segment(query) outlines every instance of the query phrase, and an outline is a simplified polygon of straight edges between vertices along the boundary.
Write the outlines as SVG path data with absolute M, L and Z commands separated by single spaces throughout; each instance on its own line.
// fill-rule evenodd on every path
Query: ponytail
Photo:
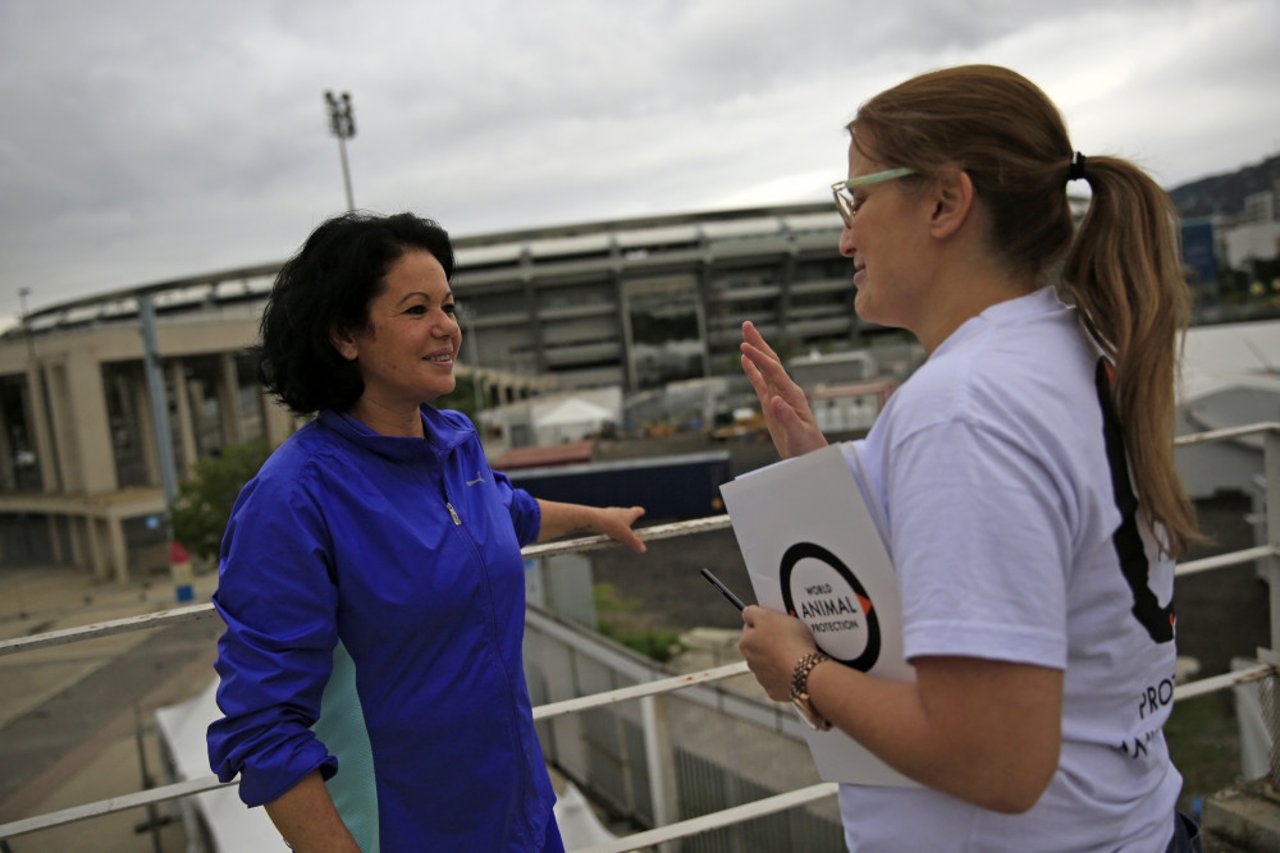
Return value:
M 1171 556 L 1180 557 L 1199 539 L 1194 510 L 1181 485 L 1173 454 L 1175 398 L 1182 337 L 1190 317 L 1190 297 L 1182 272 L 1176 213 L 1167 194 L 1144 172 L 1125 160 L 1103 157 L 1077 158 L 1070 175 L 1086 179 L 1092 188 L 1092 201 L 1066 256 L 1062 274 L 1086 328 L 1114 365 L 1113 401 L 1123 431 L 1141 507 L 1165 531 L 1162 546 Z

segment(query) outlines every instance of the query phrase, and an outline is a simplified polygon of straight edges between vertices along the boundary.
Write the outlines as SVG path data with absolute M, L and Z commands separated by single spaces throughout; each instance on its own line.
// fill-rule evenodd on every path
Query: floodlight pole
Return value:
M 348 212 L 355 209 L 345 141 L 355 135 L 355 128 L 350 93 L 344 92 L 337 98 L 331 90 L 326 90 L 324 95 L 329 115 L 331 132 L 338 138 Z

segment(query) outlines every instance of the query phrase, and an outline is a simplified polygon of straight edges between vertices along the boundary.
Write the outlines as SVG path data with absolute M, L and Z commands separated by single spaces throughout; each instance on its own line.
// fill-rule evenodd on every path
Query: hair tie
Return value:
M 1070 163 L 1067 175 L 1068 182 L 1080 179 L 1087 179 L 1085 168 L 1086 164 L 1086 159 L 1084 155 L 1077 151 L 1075 154 L 1075 159 Z

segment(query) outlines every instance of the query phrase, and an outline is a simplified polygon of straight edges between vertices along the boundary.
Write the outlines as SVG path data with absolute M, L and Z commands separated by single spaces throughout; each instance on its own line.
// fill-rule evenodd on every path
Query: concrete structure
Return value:
M 509 403 L 555 389 L 620 388 L 629 397 L 682 385 L 699 388 L 701 404 L 689 423 L 710 424 L 718 397 L 699 382 L 739 371 L 740 325 L 750 318 L 783 355 L 856 348 L 888 330 L 860 322 L 853 310 L 850 262 L 837 252 L 841 222 L 830 201 L 808 204 L 598 222 L 456 238 L 457 266 L 453 283 L 465 332 L 461 369 L 476 374 L 476 402 Z M 33 311 L 0 340 L 0 564 L 72 562 L 106 578 L 163 568 L 166 470 L 181 478 L 196 460 L 235 442 L 261 437 L 277 444 L 293 427 L 289 417 L 261 394 L 247 349 L 254 342 L 264 300 L 280 262 L 120 290 Z M 156 352 L 147 359 L 140 329 L 141 301 L 155 304 Z M 151 399 L 164 393 L 172 442 L 161 440 Z M 881 372 L 898 373 L 896 362 L 881 358 Z M 639 416 L 628 404 L 623 420 Z M 173 466 L 160 450 L 172 448 Z M 1078 216 L 1085 202 L 1071 199 Z
M 1213 235 L 1216 257 L 1228 269 L 1245 271 L 1257 276 L 1258 263 L 1280 258 L 1280 182 L 1276 182 L 1270 189 L 1251 194 L 1244 199 L 1243 210 L 1235 216 L 1214 215 L 1198 222 L 1208 223 Z M 1199 289 L 1198 295 L 1203 303 L 1205 297 L 1210 297 L 1210 302 L 1216 301 L 1216 288 Z M 1272 281 L 1261 281 L 1261 286 L 1275 290 Z M 1253 296 L 1261 296 L 1264 291 L 1255 291 Z M 1184 228 L 1184 239 L 1189 233 Z M 1216 271 L 1212 278 L 1217 279 Z
M 1256 260 L 1269 260 L 1280 256 L 1280 221 L 1252 221 L 1239 224 L 1224 232 L 1223 241 L 1227 264 L 1230 268 L 1248 270 Z
M 750 318 L 782 346 L 806 348 L 823 343 L 852 345 L 862 332 L 853 313 L 849 265 L 836 250 L 841 223 L 830 203 L 661 217 L 527 231 L 459 240 L 459 266 L 454 285 L 469 318 L 473 359 L 483 366 L 555 375 L 563 387 L 579 388 L 618 385 L 632 393 L 669 382 L 736 371 L 740 323 Z
M 179 480 L 197 460 L 236 442 L 263 437 L 276 445 L 295 427 L 291 417 L 261 393 L 249 354 L 278 262 L 132 288 L 35 310 L 0 342 L 0 564 L 74 563 L 106 579 L 165 569 L 164 451 L 170 453 Z M 848 261 L 837 254 L 840 221 L 830 204 L 818 204 L 594 223 L 458 239 L 454 288 L 463 307 L 465 333 L 461 369 L 476 371 L 480 394 L 493 404 L 512 402 L 556 388 L 584 389 L 617 386 L 630 391 L 736 370 L 739 324 L 749 317 L 781 347 L 850 346 L 864 333 L 853 313 Z M 157 354 L 171 441 L 158 434 L 149 385 L 139 303 L 154 302 Z
M 1280 181 L 1273 185 L 1271 189 L 1251 194 L 1244 199 L 1243 210 L 1241 218 L 1246 222 L 1274 222 L 1280 219 Z
M 10 335 L 0 347 L 0 564 L 32 562 L 77 563 L 101 577 L 127 578 L 131 562 L 144 562 L 146 569 L 166 567 L 160 449 L 162 441 L 154 429 L 143 366 L 143 345 L 135 310 L 130 320 L 76 324 L 28 337 Z M 173 312 L 157 325 L 172 432 L 170 451 L 180 471 L 228 444 L 261 437 L 278 444 L 293 427 L 286 413 L 265 401 L 243 350 L 255 337 L 260 306 L 233 303 L 209 307 L 197 313 Z M 124 313 L 115 302 L 96 308 L 98 314 Z

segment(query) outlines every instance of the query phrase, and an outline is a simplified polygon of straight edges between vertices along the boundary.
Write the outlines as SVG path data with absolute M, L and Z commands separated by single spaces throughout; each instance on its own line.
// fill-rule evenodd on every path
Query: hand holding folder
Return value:
M 831 446 L 754 471 L 720 487 L 760 606 L 795 616 L 807 625 L 818 647 L 839 662 L 878 677 L 904 681 L 914 680 L 914 671 L 903 659 L 901 617 L 896 573 L 876 523 L 852 468 L 857 466 L 856 445 L 849 443 Z M 830 781 L 883 785 L 915 785 L 849 737 L 837 730 L 804 732 L 821 777 Z

